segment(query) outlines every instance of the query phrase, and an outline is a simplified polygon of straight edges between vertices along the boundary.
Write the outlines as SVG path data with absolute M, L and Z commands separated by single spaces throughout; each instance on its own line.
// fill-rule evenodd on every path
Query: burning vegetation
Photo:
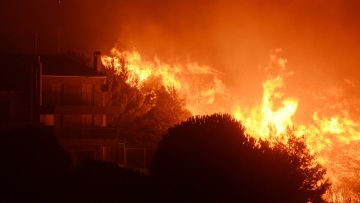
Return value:
M 165 133 L 169 127 L 184 120 L 191 115 L 190 111 L 185 108 L 185 100 L 180 97 L 172 83 L 168 85 L 162 81 L 176 81 L 169 78 L 163 77 L 159 74 L 152 75 L 151 69 L 146 69 L 142 70 L 133 62 L 139 60 L 138 55 L 134 54 L 129 57 L 129 53 L 125 53 L 117 58 L 106 61 L 106 65 L 105 72 L 107 76 L 107 85 L 104 87 L 109 96 L 108 101 L 113 105 L 119 107 L 117 114 L 109 119 L 111 125 L 118 127 L 122 134 L 126 136 L 126 140 L 129 145 L 155 147 L 161 138 L 161 135 Z M 141 74 L 143 70 L 145 74 Z
M 324 197 L 331 202 L 360 202 L 360 99 L 359 95 L 360 77 L 359 70 L 360 34 L 360 1 L 347 0 L 337 1 L 316 0 L 312 1 L 274 1 L 252 0 L 227 1 L 209 0 L 204 1 L 172 0 L 145 1 L 141 0 L 123 1 L 116 0 L 98 1 L 16 1 L 6 1 L 0 14 L 2 22 L 1 42 L 2 52 L 32 54 L 57 54 L 71 50 L 89 53 L 95 50 L 112 50 L 102 57 L 102 62 L 106 69 L 107 83 L 102 89 L 108 93 L 108 103 L 118 108 L 117 115 L 106 117 L 109 124 L 118 128 L 126 138 L 126 143 L 135 146 L 156 146 L 168 128 L 184 121 L 191 115 L 200 116 L 218 113 L 231 115 L 246 127 L 245 133 L 259 140 L 264 140 L 271 144 L 288 142 L 284 138 L 290 128 L 297 139 L 304 138 L 310 154 L 327 170 L 326 175 L 331 184 Z M 11 64 L 2 69 L 13 69 L 17 72 L 23 72 Z M 68 66 L 59 63 L 57 69 L 59 73 Z M 18 84 L 13 84 L 11 89 L 17 89 Z M 9 78 L 6 70 L 3 76 Z M 111 49 L 116 41 L 116 48 Z
M 229 113 L 246 126 L 246 132 L 256 138 L 266 140 L 273 144 L 284 138 L 289 127 L 294 129 L 293 133 L 298 138 L 304 137 L 311 154 L 317 155 L 317 159 L 327 170 L 327 176 L 333 185 L 326 193 L 326 199 L 333 202 L 354 201 L 360 200 L 358 194 L 360 186 L 358 145 L 360 136 L 358 122 L 351 119 L 345 106 L 334 104 L 329 115 L 326 108 L 314 109 L 303 116 L 296 117 L 299 105 L 306 100 L 297 96 L 292 96 L 285 90 L 287 81 L 296 77 L 296 73 L 286 69 L 287 59 L 277 56 L 283 51 L 279 49 L 275 50 L 270 54 L 269 65 L 262 69 L 265 76 L 262 82 L 263 91 L 262 98 L 252 106 L 244 106 L 235 91 L 226 85 L 223 79 L 224 73 L 208 66 L 201 66 L 196 63 L 182 64 L 165 63 L 156 57 L 152 60 L 143 60 L 137 51 L 120 51 L 114 47 L 111 56 L 104 56 L 102 60 L 108 71 L 120 78 L 115 85 L 111 78 L 109 83 L 112 94 L 112 101 L 124 107 L 121 115 L 113 120 L 118 125 L 133 126 L 126 122 L 134 122 L 136 118 L 144 117 L 146 121 L 142 126 L 136 126 L 133 135 L 144 133 L 140 131 L 148 126 L 156 126 L 157 130 L 152 132 L 153 136 L 166 132 L 167 128 L 186 119 L 190 115 L 209 115 L 215 113 Z M 126 94 L 125 98 L 115 94 Z M 153 143 L 159 141 L 159 136 Z M 134 95 L 127 93 L 134 91 Z

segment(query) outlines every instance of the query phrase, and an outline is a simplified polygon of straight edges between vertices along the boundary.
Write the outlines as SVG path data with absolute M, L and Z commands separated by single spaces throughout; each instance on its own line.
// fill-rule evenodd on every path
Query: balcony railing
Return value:
M 93 96 L 89 97 L 82 97 L 81 93 L 77 94 L 68 94 L 64 95 L 60 93 L 58 94 L 51 94 L 44 92 L 42 98 L 42 104 L 45 105 L 73 105 L 94 106 L 105 106 L 106 104 L 106 93 L 98 93 Z
M 65 139 L 115 139 L 119 138 L 117 129 L 115 128 L 62 128 L 58 130 L 59 134 L 59 137 Z

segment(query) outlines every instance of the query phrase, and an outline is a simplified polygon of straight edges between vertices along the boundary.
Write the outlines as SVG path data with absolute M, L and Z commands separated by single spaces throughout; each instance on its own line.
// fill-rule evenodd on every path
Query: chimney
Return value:
M 101 73 L 102 68 L 101 53 L 100 51 L 95 51 L 94 54 L 94 71 L 95 69 L 97 73 Z

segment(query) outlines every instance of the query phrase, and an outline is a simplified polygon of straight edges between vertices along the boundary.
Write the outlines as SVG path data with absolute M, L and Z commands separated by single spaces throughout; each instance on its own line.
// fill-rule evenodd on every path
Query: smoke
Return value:
M 284 50 L 279 57 L 287 59 L 286 64 L 288 70 L 297 73 L 287 82 L 286 92 L 302 99 L 299 108 L 305 111 L 313 109 L 313 103 L 321 104 L 325 100 L 333 99 L 339 101 L 343 106 L 347 103 L 360 103 L 358 98 L 359 92 L 352 84 L 359 84 L 360 74 L 358 74 L 360 46 L 360 25 L 359 2 L 350 0 L 340 1 L 285 1 L 281 0 L 273 1 L 257 0 L 253 1 L 177 0 L 134 0 L 130 1 L 108 0 L 104 1 L 86 0 L 62 0 L 59 7 L 58 1 L 36 0 L 30 2 L 16 0 L 3 2 L 0 14 L 1 40 L 2 52 L 33 52 L 33 33 L 38 32 L 38 48 L 40 53 L 55 53 L 57 49 L 57 25 L 60 29 L 60 51 L 65 52 L 69 50 L 90 54 L 96 50 L 109 54 L 114 45 L 120 50 L 131 51 L 135 48 L 146 61 L 156 58 L 169 64 L 183 64 L 196 63 L 200 66 L 209 66 L 222 72 L 224 84 L 247 105 L 262 97 L 261 81 L 266 79 L 263 69 L 268 66 L 270 51 L 280 47 Z M 328 89 L 342 89 L 341 96 L 337 96 Z M 354 107 L 349 107 L 349 116 L 359 110 Z
M 197 63 L 201 66 L 205 65 L 218 69 L 227 77 L 223 79 L 226 86 L 233 89 L 235 94 L 247 99 L 249 103 L 257 98 L 261 98 L 262 87 L 260 82 L 266 79 L 262 69 L 268 65 L 270 51 L 280 47 L 284 50 L 280 55 L 287 60 L 287 68 L 297 74 L 289 82 L 285 91 L 309 99 L 315 91 L 328 98 L 330 93 L 323 92 L 327 88 L 347 88 L 344 82 L 345 78 L 355 82 L 360 81 L 360 74 L 358 74 L 360 45 L 359 26 L 360 14 L 356 11 L 360 6 L 356 1 L 252 1 L 192 1 L 188 0 L 176 1 L 145 1 L 141 0 L 129 1 L 69 1 L 63 0 L 63 10 L 62 25 L 64 29 L 64 48 L 73 49 L 80 49 L 90 52 L 94 50 L 100 50 L 106 54 L 116 45 L 118 49 L 131 51 L 135 48 L 145 60 L 153 60 L 154 56 L 167 63 Z M 308 94 L 299 92 L 313 92 Z M 349 96 L 345 91 L 344 96 Z
M 360 15 L 357 11 L 360 6 L 357 1 L 281 1 L 224 1 L 156 0 L 136 0 L 128 1 L 108 0 L 104 1 L 86 0 L 62 0 L 59 12 L 57 10 L 57 1 L 36 0 L 29 2 L 18 0 L 5 2 L 1 14 L 3 35 L 5 39 L 12 35 L 17 37 L 23 33 L 32 34 L 37 31 L 43 39 L 39 45 L 45 53 L 56 50 L 50 47 L 55 45 L 56 37 L 57 23 L 60 23 L 61 43 L 61 51 L 72 50 L 91 53 L 96 49 L 108 54 L 116 42 L 121 49 L 132 50 L 135 46 L 142 56 L 148 56 L 151 60 L 155 54 L 163 60 L 186 62 L 195 61 L 199 63 L 231 70 L 235 68 L 256 68 L 258 64 L 266 60 L 267 52 L 281 46 L 286 52 L 291 63 L 306 65 L 313 64 L 323 65 L 334 64 L 329 70 L 340 65 L 350 66 L 355 63 L 359 63 L 356 54 L 359 50 L 359 25 Z M 350 67 L 345 72 L 352 73 Z M 346 55 L 346 62 L 342 59 Z

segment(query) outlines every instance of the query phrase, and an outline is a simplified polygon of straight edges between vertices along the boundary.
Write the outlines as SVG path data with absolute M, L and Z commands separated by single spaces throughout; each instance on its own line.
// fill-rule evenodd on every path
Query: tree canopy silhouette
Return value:
M 163 85 L 154 90 L 155 99 L 155 103 L 151 109 L 142 117 L 137 119 L 135 127 L 138 133 L 137 136 L 142 142 L 146 142 L 146 145 L 149 146 L 155 147 L 161 139 L 163 134 L 166 133 L 167 129 L 172 126 L 180 122 L 185 120 L 192 115 L 185 107 L 185 100 L 181 99 L 175 89 L 167 90 Z
M 0 176 L 1 180 L 0 183 L 1 193 L 0 198 L 2 202 L 46 202 L 63 201 L 67 197 L 66 189 L 69 185 L 71 157 L 61 147 L 58 142 L 56 135 L 53 131 L 39 126 L 24 126 L 14 128 L 1 133 L 0 155 L 1 159 Z
M 121 58 L 119 68 L 112 65 L 105 67 L 104 71 L 107 77 L 107 83 L 104 89 L 106 89 L 108 94 L 108 104 L 120 107 L 118 111 L 112 118 L 109 118 L 111 125 L 119 128 L 121 133 L 126 136 L 127 144 L 139 146 L 155 147 L 161 138 L 161 135 L 165 133 L 168 128 L 188 118 L 191 114 L 185 107 L 185 100 L 181 99 L 175 89 L 170 87 L 166 87 L 162 84 L 162 80 L 160 76 L 154 76 L 147 78 L 145 82 L 140 83 L 139 79 L 136 74 L 132 74 L 128 68 L 128 63 L 125 58 Z M 128 82 L 130 79 L 131 83 Z
M 145 202 L 149 194 L 145 195 L 148 177 L 147 177 L 141 172 L 130 169 L 122 168 L 113 163 L 98 161 L 86 161 L 75 170 L 73 178 L 73 198 L 78 202 Z
M 245 127 L 229 115 L 214 114 L 210 116 L 201 116 L 193 117 L 169 129 L 160 142 L 158 149 L 150 169 L 150 173 L 162 191 L 161 200 L 170 201 L 192 201 L 251 202 L 322 202 L 321 195 L 325 192 L 329 185 L 324 177 L 325 171 L 306 147 L 304 138 L 296 138 L 290 129 L 288 133 L 286 143 L 280 142 L 271 143 L 267 141 L 257 140 L 250 136 L 245 134 Z

